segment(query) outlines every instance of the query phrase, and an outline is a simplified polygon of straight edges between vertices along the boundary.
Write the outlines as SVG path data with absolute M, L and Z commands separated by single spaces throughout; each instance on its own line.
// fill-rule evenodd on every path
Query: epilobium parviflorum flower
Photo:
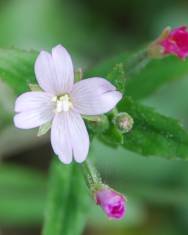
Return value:
M 73 157 L 75 161 L 81 163 L 87 158 L 90 143 L 88 133 L 84 122 L 81 115 L 99 115 L 107 112 L 114 108 L 121 99 L 122 95 L 111 83 L 104 79 L 99 77 L 90 78 L 74 83 L 74 71 L 71 57 L 67 51 L 63 46 L 59 45 L 54 47 L 51 54 L 45 51 L 41 51 L 35 62 L 35 72 L 38 83 L 42 91 L 35 91 L 27 92 L 18 97 L 15 104 L 15 112 L 17 112 L 14 118 L 14 122 L 16 127 L 24 129 L 36 128 L 46 123 L 51 122 L 51 143 L 54 151 L 63 163 L 68 164 L 72 162 Z

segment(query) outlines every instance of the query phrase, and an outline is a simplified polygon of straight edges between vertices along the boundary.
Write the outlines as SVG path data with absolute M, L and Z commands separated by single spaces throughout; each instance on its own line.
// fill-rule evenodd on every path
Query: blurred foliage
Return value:
M 44 204 L 46 187 L 46 180 L 44 176 L 40 173 L 31 169 L 28 169 L 14 165 L 8 164 L 2 164 L 0 167 L 0 225 L 22 225 L 37 224 L 41 222 L 42 220 Z
M 16 49 L 0 49 L 1 73 L 0 75 L 2 80 L 6 82 L 16 95 L 20 94 L 24 90 L 28 90 L 29 88 L 29 84 L 32 83 L 37 83 L 35 82 L 34 69 L 34 61 L 36 58 L 37 53 L 33 51 L 31 52 L 24 51 Z
M 45 222 L 42 235 L 49 235 L 53 234 L 56 235 L 61 234 L 68 235 L 81 234 L 83 230 L 85 223 L 85 218 L 88 211 L 88 207 L 89 199 L 87 193 L 87 189 L 81 172 L 79 166 L 75 164 L 62 166 L 64 165 L 58 160 L 57 160 L 52 163 L 51 170 L 51 174 L 50 178 L 48 200 L 47 207 L 46 211 Z

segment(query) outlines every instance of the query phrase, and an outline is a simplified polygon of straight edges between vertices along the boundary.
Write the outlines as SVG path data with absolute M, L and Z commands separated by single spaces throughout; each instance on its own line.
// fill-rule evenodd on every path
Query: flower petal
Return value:
M 74 80 L 74 73 L 72 61 L 70 54 L 68 52 L 63 46 L 59 45 L 52 49 L 52 55 L 56 72 L 58 85 L 61 88 L 59 92 L 60 92 L 63 90 L 65 92 L 70 92 L 72 88 Z
M 60 159 L 63 163 L 68 164 L 72 161 L 72 153 L 73 153 L 75 161 L 79 162 L 83 162 L 86 158 L 88 154 L 89 146 L 89 138 L 87 130 L 83 120 L 82 119 L 80 115 L 80 114 L 71 111 L 69 112 L 63 112 L 56 115 L 54 119 L 52 124 L 51 137 L 51 141 L 54 152 L 58 155 Z
M 53 118 L 53 114 L 52 110 L 47 108 L 48 107 L 42 107 L 44 108 L 39 108 L 27 111 L 25 111 L 15 115 L 14 118 L 14 123 L 17 128 L 25 129 L 29 129 L 34 128 L 40 126 L 45 123 L 49 121 Z
M 60 45 L 58 45 L 52 49 L 52 55 L 49 53 L 45 51 L 41 51 L 35 62 L 35 72 L 37 80 L 39 84 L 45 91 L 56 95 L 60 95 L 66 92 L 69 92 L 72 88 L 74 76 L 72 61 L 70 56 L 66 49 Z
M 26 92 L 17 98 L 15 105 L 15 111 L 20 113 L 15 115 L 14 119 L 14 123 L 16 127 L 24 129 L 28 129 L 37 127 L 49 121 L 53 118 L 54 112 L 53 113 L 54 108 L 54 104 L 51 100 L 53 96 L 44 92 Z
M 105 113 L 109 111 L 115 107 L 117 103 L 121 100 L 122 96 L 121 92 L 116 91 L 116 89 L 111 83 L 106 80 L 102 78 L 95 77 L 93 78 L 86 79 L 76 83 L 73 87 L 73 89 L 71 95 L 72 96 L 72 100 L 75 110 L 84 115 L 96 115 Z
M 39 92 L 27 92 L 21 95 L 16 99 L 15 108 L 15 112 L 20 112 L 27 111 L 35 109 L 38 109 L 46 107 L 53 109 L 53 104 L 52 100 L 53 96 L 50 94 L 43 92 L 37 91 Z
M 58 156 L 61 161 L 66 164 L 67 164 L 71 163 L 72 159 L 72 149 L 70 139 L 70 135 L 68 125 L 69 120 L 68 113 L 64 112 L 66 113 L 62 113 L 56 114 L 56 115 L 53 121 L 51 131 L 51 141 L 52 147 L 54 151 Z
M 35 70 L 36 78 L 41 88 L 45 91 L 51 93 L 55 95 L 57 90 L 56 85 L 56 73 L 54 63 L 52 59 L 52 57 L 49 53 L 45 51 L 41 51 L 39 55 L 36 60 L 35 65 Z
M 80 163 L 84 161 L 87 157 L 89 149 L 89 138 L 87 130 L 84 122 L 82 118 L 81 119 L 81 115 L 75 112 L 70 111 L 69 114 L 69 124 L 70 140 L 72 144 L 73 152 L 75 161 Z

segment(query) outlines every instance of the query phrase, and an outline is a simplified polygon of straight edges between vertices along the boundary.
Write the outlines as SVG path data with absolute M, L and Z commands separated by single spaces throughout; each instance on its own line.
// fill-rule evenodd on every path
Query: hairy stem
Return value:
M 94 191 L 95 190 L 102 185 L 102 181 L 99 173 L 91 161 L 92 160 L 86 160 L 82 165 L 82 167 L 85 179 L 88 186 L 91 191 Z
M 151 59 L 148 52 L 148 48 L 146 48 L 133 55 L 131 57 L 127 62 L 125 66 L 125 70 L 127 75 L 128 75 L 128 77 L 135 73 L 136 73 L 140 70 L 146 66 Z

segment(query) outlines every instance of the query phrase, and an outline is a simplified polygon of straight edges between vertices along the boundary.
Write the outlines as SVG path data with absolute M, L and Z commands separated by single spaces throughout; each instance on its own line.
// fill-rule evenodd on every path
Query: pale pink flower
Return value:
M 160 40 L 160 44 L 163 48 L 164 52 L 164 54 L 173 54 L 177 56 L 182 59 L 185 59 L 188 55 L 188 33 L 187 28 L 186 26 L 182 26 L 171 30 L 171 31 L 168 36 L 161 41 Z
M 35 62 L 35 70 L 36 78 L 40 86 L 43 91 L 36 91 L 26 92 L 17 98 L 15 106 L 15 112 L 17 112 L 14 118 L 14 122 L 16 127 L 24 129 L 36 128 L 52 120 L 51 133 L 51 140 L 52 148 L 62 162 L 69 164 L 73 159 L 77 162 L 83 162 L 87 156 L 89 148 L 89 136 L 84 122 L 81 115 L 96 115 L 103 114 L 113 109 L 123 96 L 111 83 L 104 79 L 99 77 L 90 78 L 74 83 L 74 71 L 72 61 L 70 56 L 66 49 L 60 45 L 58 45 L 52 49 L 52 53 L 51 54 L 45 51 L 41 51 Z
M 101 206 L 103 210 L 110 219 L 121 219 L 125 216 L 126 212 L 126 200 L 124 196 L 119 193 L 116 192 L 109 188 L 104 188 L 98 191 L 97 191 L 95 196 L 96 198 L 96 203 Z

